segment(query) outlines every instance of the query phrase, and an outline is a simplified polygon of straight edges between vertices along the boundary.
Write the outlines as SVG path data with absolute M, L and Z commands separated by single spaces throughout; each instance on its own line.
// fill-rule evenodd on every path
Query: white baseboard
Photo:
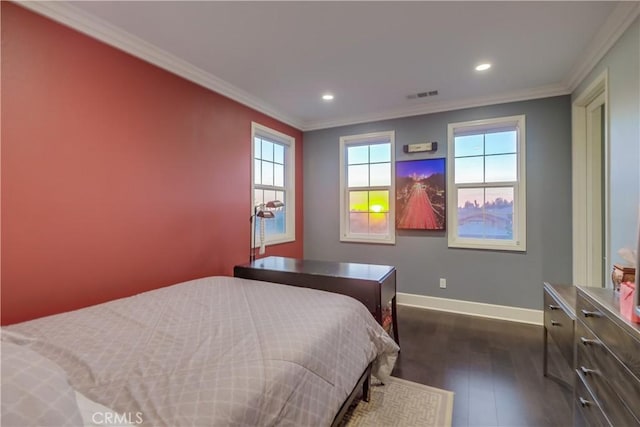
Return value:
M 538 310 L 506 306 L 459 300 L 420 295 L 404 293 L 397 293 L 397 304 L 421 308 L 448 312 L 482 317 L 524 323 L 538 325 L 543 325 L 543 310 Z

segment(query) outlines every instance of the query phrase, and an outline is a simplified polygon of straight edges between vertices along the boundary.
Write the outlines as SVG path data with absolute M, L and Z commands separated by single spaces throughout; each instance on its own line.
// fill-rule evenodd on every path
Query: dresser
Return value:
M 574 424 L 592 426 L 640 426 L 640 325 L 630 322 L 620 315 L 618 299 L 612 290 L 606 289 L 577 287 L 575 335 L 575 350 L 576 354 L 574 400 Z
M 396 311 L 396 269 L 392 266 L 373 264 L 349 263 L 310 260 L 272 256 L 256 260 L 247 264 L 234 266 L 234 276 L 249 279 L 317 289 L 346 295 L 356 299 L 365 305 L 373 316 L 395 340 L 399 345 L 399 338 Z
M 544 307 L 543 340 L 544 345 L 543 362 L 543 372 L 544 376 L 548 376 L 555 380 L 559 380 L 564 385 L 573 388 L 574 344 L 574 325 L 576 316 L 575 312 L 576 300 L 576 287 L 571 285 L 553 284 L 544 282 Z M 549 374 L 549 336 L 557 346 L 564 359 L 564 366 L 559 376 Z

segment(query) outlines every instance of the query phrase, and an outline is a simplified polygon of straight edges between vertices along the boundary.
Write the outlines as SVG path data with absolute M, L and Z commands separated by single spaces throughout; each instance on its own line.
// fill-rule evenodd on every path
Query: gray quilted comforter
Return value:
M 87 308 L 9 326 L 2 329 L 28 337 L 20 342 L 58 363 L 67 373 L 72 386 L 87 397 L 122 414 L 138 414 L 147 426 L 268 426 L 277 425 L 318 426 L 329 425 L 367 365 L 374 360 L 374 374 L 383 379 L 390 374 L 399 348 L 376 322 L 363 305 L 351 298 L 321 291 L 227 277 L 209 277 L 179 284 Z

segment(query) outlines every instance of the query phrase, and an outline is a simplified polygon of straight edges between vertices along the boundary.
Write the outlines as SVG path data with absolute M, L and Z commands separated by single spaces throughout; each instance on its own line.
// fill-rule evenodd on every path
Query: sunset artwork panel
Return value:
M 446 159 L 442 158 L 428 159 L 396 162 L 396 229 L 433 230 L 445 230 L 446 218 L 446 196 L 445 185 L 446 181 L 445 168 Z
M 347 148 L 347 162 L 348 204 L 349 208 L 348 227 L 349 233 L 356 235 L 383 236 L 388 234 L 391 227 L 390 220 L 390 206 L 393 201 L 390 196 L 391 176 L 391 143 L 382 143 L 381 144 L 361 145 L 352 146 Z

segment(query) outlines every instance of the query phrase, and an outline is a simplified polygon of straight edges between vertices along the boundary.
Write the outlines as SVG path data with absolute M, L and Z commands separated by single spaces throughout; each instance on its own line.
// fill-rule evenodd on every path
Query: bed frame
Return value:
M 333 421 L 330 427 L 338 427 L 341 423 L 344 417 L 355 398 L 359 396 L 359 389 L 362 385 L 362 400 L 369 403 L 370 397 L 370 386 L 372 363 L 370 363 L 365 370 L 354 387 L 352 391 L 340 408 Z

